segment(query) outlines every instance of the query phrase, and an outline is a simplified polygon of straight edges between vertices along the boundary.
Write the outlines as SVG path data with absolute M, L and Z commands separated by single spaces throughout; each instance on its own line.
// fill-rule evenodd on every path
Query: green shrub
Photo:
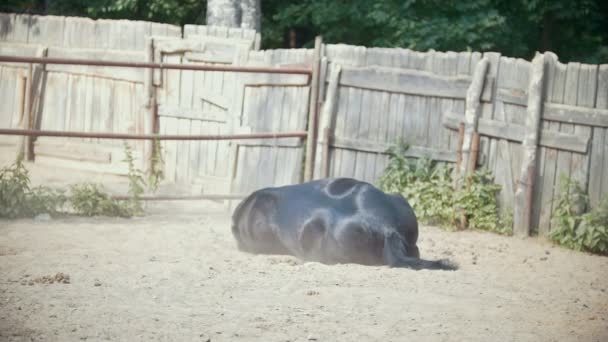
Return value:
M 471 228 L 487 230 L 503 234 L 510 234 L 513 221 L 508 217 L 499 217 L 496 197 L 500 190 L 500 186 L 493 183 L 490 171 L 479 170 L 472 175 L 467 185 L 457 193 L 453 186 L 453 168 L 445 164 L 423 158 L 417 159 L 406 157 L 407 145 L 400 144 L 390 148 L 387 152 L 389 156 L 389 163 L 379 181 L 379 187 L 386 192 L 399 193 L 405 197 L 412 206 L 419 220 L 424 223 L 437 225 L 447 228 L 456 228 L 459 215 L 465 215 Z
M 589 204 L 588 196 L 579 184 L 575 181 L 562 175 L 560 179 L 560 192 L 554 199 L 553 223 L 550 238 L 557 243 L 566 247 L 577 250 L 603 254 L 608 254 L 608 196 L 606 196 L 596 208 L 588 212 L 584 212 Z
M 144 213 L 141 198 L 146 186 L 143 172 L 135 167 L 135 161 L 132 150 L 125 141 L 125 161 L 128 165 L 129 199 L 120 201 L 115 200 L 99 185 L 91 183 L 78 184 L 70 187 L 69 195 L 62 191 L 42 186 L 31 188 L 28 169 L 24 166 L 21 156 L 11 165 L 0 170 L 0 217 L 12 218 L 23 217 L 33 217 L 42 213 L 54 215 L 72 210 L 75 215 L 92 216 L 98 215 L 128 217 Z M 157 145 L 154 159 L 152 160 L 153 174 L 150 179 L 151 187 L 155 190 L 163 176 L 162 171 L 163 162 L 160 156 L 160 145 Z
M 0 169 L 0 217 L 8 218 L 29 217 L 42 213 L 56 214 L 61 210 L 66 201 L 66 198 L 63 192 L 45 187 L 39 187 L 31 188 L 28 170 L 25 167 L 21 156 L 11 165 Z
M 133 216 L 133 211 L 129 204 L 127 201 L 123 202 L 112 199 L 110 195 L 102 189 L 102 187 L 93 183 L 84 183 L 70 186 L 70 193 L 69 202 L 76 215 L 87 216 L 110 216 L 129 217 Z
M 455 203 L 457 207 L 462 209 L 466 215 L 469 227 L 477 229 L 492 231 L 502 234 L 509 234 L 511 230 L 511 226 L 503 226 L 502 221 L 499 217 L 499 212 L 496 198 L 501 189 L 500 185 L 495 184 L 492 176 L 490 170 L 478 170 L 471 175 L 471 179 L 469 185 L 463 187 L 461 191 L 455 194 L 456 198 Z

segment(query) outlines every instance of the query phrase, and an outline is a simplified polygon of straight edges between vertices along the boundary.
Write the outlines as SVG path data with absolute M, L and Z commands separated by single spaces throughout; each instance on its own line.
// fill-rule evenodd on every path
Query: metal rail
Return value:
M 298 68 L 254 67 L 232 66 L 198 65 L 194 64 L 157 63 L 147 62 L 135 62 L 109 61 L 85 59 L 78 59 L 39 57 L 25 57 L 0 55 L 0 62 L 23 63 L 50 64 L 78 65 L 93 66 L 123 67 L 132 68 L 172 69 L 177 70 L 211 71 L 226 72 L 257 73 L 284 74 L 293 74 L 312 75 L 312 69 Z
M 141 200 L 146 201 L 159 201 L 182 200 L 233 200 L 244 199 L 249 195 L 241 194 L 201 194 L 203 195 L 182 196 L 160 195 L 156 196 L 152 196 L 146 195 L 137 197 Z M 123 196 L 117 195 L 119 196 L 112 196 L 113 199 L 118 200 L 128 200 L 133 197 L 124 195 Z
M 8 129 L 0 128 L 0 135 L 40 136 L 55 137 L 88 138 L 114 139 L 129 140 L 237 140 L 260 139 L 295 138 L 303 138 L 307 136 L 307 132 L 303 131 L 276 133 L 259 133 L 237 134 L 213 135 L 168 135 L 146 134 L 110 133 L 88 132 L 53 131 L 43 130 Z

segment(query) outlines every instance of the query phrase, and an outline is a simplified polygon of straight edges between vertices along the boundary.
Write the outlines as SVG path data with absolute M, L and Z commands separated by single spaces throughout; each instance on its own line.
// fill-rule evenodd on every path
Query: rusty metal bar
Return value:
M 453 185 L 455 189 L 459 189 L 459 176 L 460 176 L 459 172 L 461 165 L 463 157 L 463 148 L 465 128 L 465 124 L 466 123 L 462 122 L 459 124 L 458 135 L 458 146 L 456 166 L 454 172 Z
M 236 200 L 245 198 L 249 195 L 239 194 L 202 194 L 204 195 L 182 196 L 159 195 L 157 196 L 140 196 L 139 199 L 145 201 L 185 200 Z M 121 195 L 123 196 L 112 196 L 113 199 L 118 200 L 128 200 L 132 198 L 131 196 Z
M 468 166 L 469 168 L 469 176 L 473 174 L 475 171 L 477 165 L 479 148 L 480 140 L 480 136 L 478 132 L 474 132 L 469 156 L 469 160 L 470 162 Z
M 108 133 L 90 132 L 79 132 L 59 131 L 37 130 L 11 129 L 0 128 L 0 135 L 14 135 L 60 137 L 83 138 L 117 139 L 132 140 L 236 140 L 259 139 L 294 138 L 302 138 L 307 137 L 307 132 L 303 131 L 272 133 L 229 134 L 219 135 L 167 135 L 145 134 Z
M 85 59 L 52 58 L 44 57 L 23 57 L 0 55 L 0 62 L 25 63 L 54 64 L 74 65 L 97 66 L 117 67 L 140 68 L 166 69 L 185 70 L 209 71 L 228 72 L 255 73 L 286 74 L 296 74 L 311 75 L 313 70 L 304 68 L 284 68 L 262 67 L 217 66 L 211 65 L 183 64 L 162 63 L 138 62 L 109 61 Z

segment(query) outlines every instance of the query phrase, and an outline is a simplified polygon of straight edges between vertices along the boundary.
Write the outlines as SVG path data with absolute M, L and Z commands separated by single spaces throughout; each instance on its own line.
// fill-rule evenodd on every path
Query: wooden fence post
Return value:
M 37 88 L 44 86 L 42 81 L 45 70 L 45 64 L 37 64 L 34 66 L 31 62 L 28 66 L 25 109 L 23 127 L 30 130 L 35 128 L 36 124 L 37 116 L 34 109 L 42 105 L 39 103 L 41 94 L 45 90 Z M 34 160 L 34 142 L 35 138 L 30 136 L 25 136 L 22 145 L 22 151 L 25 160 Z M 47 54 L 47 47 L 39 47 L 36 52 L 36 57 L 45 57 Z
M 338 93 L 339 80 L 341 71 L 341 66 L 338 64 L 333 64 L 331 70 L 327 92 L 326 98 L 323 105 L 320 117 L 319 130 L 321 136 L 317 140 L 317 145 L 315 169 L 315 176 L 319 178 L 325 178 L 329 176 L 330 157 L 329 157 L 331 138 L 333 136 L 334 118 Z
M 320 80 L 319 80 L 321 57 L 321 50 L 322 40 L 321 36 L 316 36 L 315 41 L 312 68 L 312 73 L 310 89 L 309 104 L 308 127 L 308 133 L 306 145 L 306 153 L 304 175 L 304 181 L 307 182 L 312 180 L 313 176 L 316 139 L 317 119 L 318 106 L 319 84 Z
M 522 146 L 523 148 L 523 154 L 520 174 L 514 199 L 513 224 L 513 231 L 514 235 L 522 237 L 529 236 L 530 230 L 533 201 L 533 195 L 534 179 L 536 171 L 538 142 L 541 119 L 543 88 L 544 60 L 545 59 L 543 54 L 537 54 L 532 63 L 528 89 L 528 95 L 526 115 L 526 131 Z
M 477 126 L 480 113 L 480 101 L 484 86 L 484 82 L 489 63 L 488 59 L 484 57 L 477 64 L 475 68 L 472 81 L 467 91 L 465 106 L 465 130 L 462 145 L 462 157 L 459 170 L 456 178 L 460 178 L 455 185 L 458 190 L 462 185 L 460 181 L 466 177 L 471 172 L 470 167 L 472 152 L 472 144 L 474 139 L 474 135 L 477 131 Z
M 144 133 L 154 134 L 158 132 L 158 113 L 157 111 L 158 107 L 156 96 L 156 89 L 153 82 L 155 69 L 146 69 L 144 72 L 144 90 L 145 94 L 144 99 L 144 104 L 147 114 L 149 117 L 149 124 Z M 145 142 L 144 154 L 146 159 L 144 163 L 147 169 L 147 172 L 152 172 L 153 166 L 153 159 L 158 151 L 156 151 L 156 141 Z M 154 38 L 147 36 L 145 42 L 146 63 L 154 63 Z

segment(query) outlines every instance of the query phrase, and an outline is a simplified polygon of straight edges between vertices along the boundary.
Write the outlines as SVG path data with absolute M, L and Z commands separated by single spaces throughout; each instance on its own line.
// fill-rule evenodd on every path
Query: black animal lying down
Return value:
M 355 263 L 367 265 L 388 265 L 392 267 L 405 267 L 415 269 L 434 269 L 455 270 L 456 266 L 446 260 L 432 261 L 420 259 L 417 245 L 418 227 L 416 216 L 407 201 L 400 195 L 387 195 L 370 184 L 347 178 L 317 180 L 302 184 L 257 190 L 242 201 L 234 211 L 232 231 L 241 251 L 259 254 L 277 254 L 292 255 L 307 261 L 316 261 L 328 264 L 343 263 Z

